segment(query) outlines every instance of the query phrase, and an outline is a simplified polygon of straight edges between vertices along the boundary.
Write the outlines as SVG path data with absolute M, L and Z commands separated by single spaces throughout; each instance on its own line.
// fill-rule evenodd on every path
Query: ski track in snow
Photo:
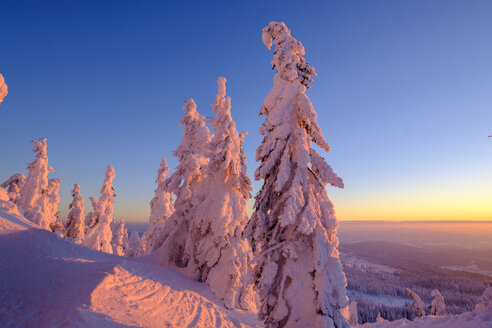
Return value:
M 229 310 L 225 309 L 220 301 L 216 299 L 205 284 L 195 282 L 173 271 L 157 265 L 145 263 L 140 259 L 125 258 L 92 250 L 63 239 L 48 231 L 36 229 L 35 225 L 24 219 L 0 211 L 0 286 L 0 327 L 259 327 L 263 326 L 256 320 L 256 314 Z

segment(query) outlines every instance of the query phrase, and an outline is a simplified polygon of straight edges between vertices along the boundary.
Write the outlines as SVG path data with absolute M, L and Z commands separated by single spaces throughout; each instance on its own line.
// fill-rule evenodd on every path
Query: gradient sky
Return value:
M 245 149 L 250 177 L 258 164 L 254 160 L 255 150 L 261 140 L 258 130 L 263 120 L 257 113 L 272 85 L 271 52 L 261 43 L 261 30 L 270 20 L 284 21 L 306 48 L 306 58 L 319 74 L 308 93 L 318 114 L 318 122 L 332 148 L 325 158 L 345 182 L 345 190 L 327 189 L 340 220 L 492 220 L 492 138 L 487 138 L 492 132 L 492 1 L 229 1 L 4 1 L 0 1 L 0 69 L 9 87 L 9 94 L 0 107 L 0 182 L 17 172 L 25 172 L 25 163 L 33 160 L 31 138 L 47 137 L 50 164 L 57 170 L 50 176 L 62 178 L 60 210 L 65 217 L 73 183 L 80 183 L 88 208 L 90 196 L 98 196 L 107 163 L 115 166 L 116 216 L 134 222 L 148 220 L 156 172 L 162 156 L 167 156 L 171 169 L 178 164 L 171 152 L 180 142 L 182 129 L 178 125 L 184 99 L 193 96 L 202 115 L 211 117 L 218 76 L 225 76 L 232 101 L 232 114 L 239 130 L 247 130 Z M 254 182 L 255 192 L 261 187 L 261 182 Z

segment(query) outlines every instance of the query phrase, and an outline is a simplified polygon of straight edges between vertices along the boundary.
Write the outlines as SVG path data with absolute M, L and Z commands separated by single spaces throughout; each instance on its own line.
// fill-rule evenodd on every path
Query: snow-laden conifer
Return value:
M 88 228 L 94 226 L 96 222 L 97 215 L 96 214 L 97 198 L 93 197 L 89 197 L 89 199 L 91 202 L 92 211 L 91 211 L 86 215 L 85 220 L 85 232 L 87 232 Z
M 133 231 L 130 236 L 128 244 L 128 250 L 126 254 L 126 256 L 131 257 L 138 257 L 143 255 L 143 249 L 139 235 L 136 231 Z
M 348 321 L 351 326 L 357 326 L 358 324 L 358 317 L 357 302 L 355 301 L 351 301 L 349 304 L 349 317 Z
M 415 311 L 417 317 L 421 317 L 426 315 L 424 302 L 421 300 L 420 296 L 408 288 L 404 288 L 407 295 L 413 302 L 411 306 Z
M 36 158 L 33 162 L 28 164 L 28 174 L 25 183 L 20 191 L 20 201 L 24 210 L 25 217 L 45 229 L 50 230 L 56 221 L 56 217 L 53 212 L 52 200 L 48 195 L 49 189 L 48 175 L 50 171 L 55 171 L 48 164 L 47 145 L 45 137 L 38 141 L 33 139 L 34 145 L 32 151 L 36 153 Z
M 18 173 L 13 175 L 3 183 L 2 182 L 1 187 L 6 189 L 8 193 L 10 201 L 20 206 L 20 191 L 24 184 L 25 184 L 26 178 L 22 173 Z
M 248 241 L 242 238 L 242 233 L 247 222 L 246 204 L 250 196 L 251 182 L 247 176 L 245 158 L 242 147 L 243 141 L 243 135 L 238 133 L 230 112 L 231 106 L 231 100 L 226 95 L 225 78 L 218 77 L 218 91 L 213 108 L 216 117 L 210 122 L 215 133 L 209 144 L 209 162 L 203 182 L 199 186 L 192 197 L 193 205 L 190 214 L 190 227 L 185 248 L 185 252 L 189 258 L 187 269 L 190 275 L 199 281 L 204 281 L 208 283 L 214 293 L 223 300 L 226 307 L 232 308 L 255 309 L 255 303 L 252 283 L 249 274 L 249 262 L 252 258 L 252 253 Z
M 166 220 L 170 217 L 174 210 L 173 204 L 172 193 L 167 191 L 165 182 L 169 169 L 166 162 L 166 158 L 165 155 L 162 159 L 160 166 L 157 173 L 155 194 L 150 204 L 151 208 L 151 212 L 149 220 L 149 226 L 147 230 L 143 235 L 141 239 L 141 242 L 146 254 L 150 253 L 158 248 L 162 245 L 163 241 L 162 237 L 163 237 L 162 229 Z
M 113 205 L 115 196 L 112 182 L 115 176 L 114 169 L 110 164 L 106 168 L 104 183 L 100 193 L 100 197 L 95 204 L 95 211 L 92 215 L 90 221 L 90 225 L 88 228 L 87 233 L 84 239 L 84 245 L 93 249 L 112 254 L 113 250 L 111 245 L 112 235 L 111 225 L 114 220 L 113 215 Z
M 65 236 L 74 240 L 80 242 L 84 236 L 85 232 L 84 213 L 84 200 L 81 194 L 80 189 L 80 185 L 74 183 L 74 187 L 72 191 L 72 195 L 73 199 L 69 206 L 70 211 L 69 211 L 65 228 Z
M 22 216 L 16 204 L 13 203 L 10 199 L 8 192 L 2 187 L 0 187 L 0 210 L 10 214 L 21 216 Z
M 128 250 L 128 233 L 123 219 L 121 219 L 118 223 L 114 223 L 113 235 L 112 239 L 111 244 L 113 250 L 113 254 L 115 254 L 121 256 L 125 255 Z
M 164 188 L 176 196 L 174 203 L 174 213 L 164 222 L 160 238 L 165 241 L 155 253 L 157 260 L 165 265 L 181 268 L 194 268 L 190 254 L 189 235 L 194 207 L 197 203 L 193 196 L 205 176 L 208 163 L 208 144 L 211 139 L 212 135 L 206 125 L 205 118 L 197 112 L 195 102 L 191 98 L 186 100 L 183 109 L 185 113 L 179 124 L 184 126 L 181 143 L 173 153 L 179 160 L 179 164 L 171 176 L 166 179 Z
M 483 314 L 485 313 L 492 314 L 492 287 L 488 287 L 483 293 L 481 299 L 481 301 L 476 305 L 474 310 L 473 312 L 477 314 Z
M 55 217 L 55 221 L 51 224 L 50 229 L 54 232 L 63 236 L 64 234 L 64 224 L 60 221 L 59 216 L 58 205 L 60 201 L 59 192 L 60 185 L 62 181 L 59 179 L 49 179 L 48 184 L 48 197 L 51 214 Z
M 255 180 L 264 179 L 264 185 L 256 197 L 254 212 L 248 224 L 247 235 L 251 240 L 256 262 L 255 277 L 261 303 L 259 316 L 268 327 L 347 327 L 348 299 L 346 292 L 346 280 L 339 257 L 337 231 L 337 221 L 332 204 L 327 196 L 326 184 L 342 188 L 343 183 L 326 162 L 311 146 L 313 142 L 328 152 L 330 147 L 324 138 L 316 121 L 317 115 L 305 91 L 316 71 L 305 62 L 303 45 L 290 35 L 290 30 L 282 23 L 272 22 L 263 29 L 262 40 L 268 48 L 275 44 L 275 51 L 272 63 L 277 70 L 273 86 L 260 110 L 266 118 L 259 132 L 265 137 L 257 150 L 256 160 L 262 162 L 255 173 Z
M 429 314 L 432 315 L 439 316 L 443 316 L 447 314 L 445 303 L 443 296 L 441 294 L 438 289 L 434 289 L 431 293 L 431 295 L 433 298 L 431 302 L 431 304 L 429 308 L 430 312 Z
M 4 78 L 2 74 L 0 74 L 0 104 L 2 103 L 4 98 L 7 96 L 8 92 L 8 88 L 6 83 L 5 82 Z

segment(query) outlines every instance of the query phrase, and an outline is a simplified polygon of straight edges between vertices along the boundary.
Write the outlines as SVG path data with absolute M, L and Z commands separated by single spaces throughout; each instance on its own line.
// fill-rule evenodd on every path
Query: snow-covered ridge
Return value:
M 197 283 L 169 269 L 137 260 L 95 251 L 61 238 L 50 232 L 38 228 L 20 215 L 0 211 L 0 280 L 0 327 L 126 327 L 130 326 L 143 327 L 261 327 L 254 313 L 240 312 L 226 309 L 204 284 Z

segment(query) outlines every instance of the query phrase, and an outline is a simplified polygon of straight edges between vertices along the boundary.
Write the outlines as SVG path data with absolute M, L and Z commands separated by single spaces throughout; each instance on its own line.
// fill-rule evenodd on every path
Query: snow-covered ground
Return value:
M 226 310 L 205 284 L 195 282 L 175 272 L 154 264 L 145 263 L 141 260 L 102 253 L 76 244 L 61 238 L 46 230 L 37 229 L 35 225 L 21 216 L 0 211 L 0 327 L 261 327 L 254 313 Z

